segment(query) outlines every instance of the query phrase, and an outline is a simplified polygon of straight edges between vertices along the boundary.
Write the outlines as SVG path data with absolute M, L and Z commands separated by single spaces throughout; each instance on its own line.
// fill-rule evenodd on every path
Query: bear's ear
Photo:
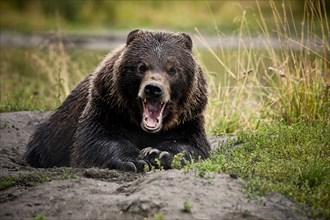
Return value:
M 132 31 L 128 34 L 126 42 L 126 46 L 130 44 L 136 37 L 140 36 L 143 32 L 141 29 L 137 29 Z
M 181 33 L 180 36 L 182 37 L 182 41 L 184 45 L 187 49 L 192 50 L 193 44 L 191 37 L 187 34 L 183 33 Z

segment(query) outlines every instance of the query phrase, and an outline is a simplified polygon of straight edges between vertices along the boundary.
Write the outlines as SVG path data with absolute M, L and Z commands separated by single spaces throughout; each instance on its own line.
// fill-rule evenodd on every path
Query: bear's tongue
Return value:
M 143 112 L 143 124 L 145 128 L 152 131 L 153 130 L 158 130 L 161 125 L 162 119 L 162 115 L 164 104 L 165 103 L 159 102 L 155 102 L 147 101 L 146 98 L 143 102 L 144 111 Z

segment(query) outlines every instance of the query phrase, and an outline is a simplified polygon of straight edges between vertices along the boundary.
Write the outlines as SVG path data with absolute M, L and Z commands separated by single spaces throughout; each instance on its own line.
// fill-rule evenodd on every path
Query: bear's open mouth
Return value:
M 162 126 L 162 121 L 163 117 L 162 117 L 165 106 L 165 102 L 147 100 L 145 97 L 143 100 L 142 98 L 143 111 L 142 126 L 146 131 L 151 132 L 156 132 L 160 130 Z

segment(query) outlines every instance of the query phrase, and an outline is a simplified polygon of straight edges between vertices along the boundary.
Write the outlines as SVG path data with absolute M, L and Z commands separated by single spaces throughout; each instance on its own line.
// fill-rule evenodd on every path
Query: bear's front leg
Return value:
M 111 139 L 103 137 L 103 138 L 98 137 L 92 140 L 88 140 L 80 141 L 77 139 L 73 148 L 71 165 L 75 167 L 82 167 L 86 168 L 91 167 L 107 168 L 120 170 L 125 171 L 142 172 L 146 170 L 150 170 L 151 166 L 147 161 L 139 158 L 139 151 L 130 141 L 123 139 Z

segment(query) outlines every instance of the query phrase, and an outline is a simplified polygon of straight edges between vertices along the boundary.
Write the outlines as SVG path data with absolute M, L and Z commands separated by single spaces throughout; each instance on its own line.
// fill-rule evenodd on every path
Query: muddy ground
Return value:
M 242 191 L 242 181 L 231 177 L 227 174 L 216 174 L 212 179 L 204 179 L 196 176 L 192 173 L 185 173 L 179 170 L 160 171 L 141 174 L 94 168 L 88 169 L 59 168 L 45 169 L 37 169 L 27 166 L 21 158 L 29 137 L 37 125 L 49 116 L 50 112 L 12 112 L 10 113 L 0 113 L 0 176 L 1 180 L 0 201 L 0 219 L 31 219 L 37 215 L 42 215 L 49 219 L 142 219 L 146 218 L 155 219 L 305 219 L 297 213 L 297 206 L 283 196 L 276 193 L 267 195 L 264 199 L 249 199 Z M 210 141 L 215 148 L 218 142 L 224 139 L 211 137 Z

